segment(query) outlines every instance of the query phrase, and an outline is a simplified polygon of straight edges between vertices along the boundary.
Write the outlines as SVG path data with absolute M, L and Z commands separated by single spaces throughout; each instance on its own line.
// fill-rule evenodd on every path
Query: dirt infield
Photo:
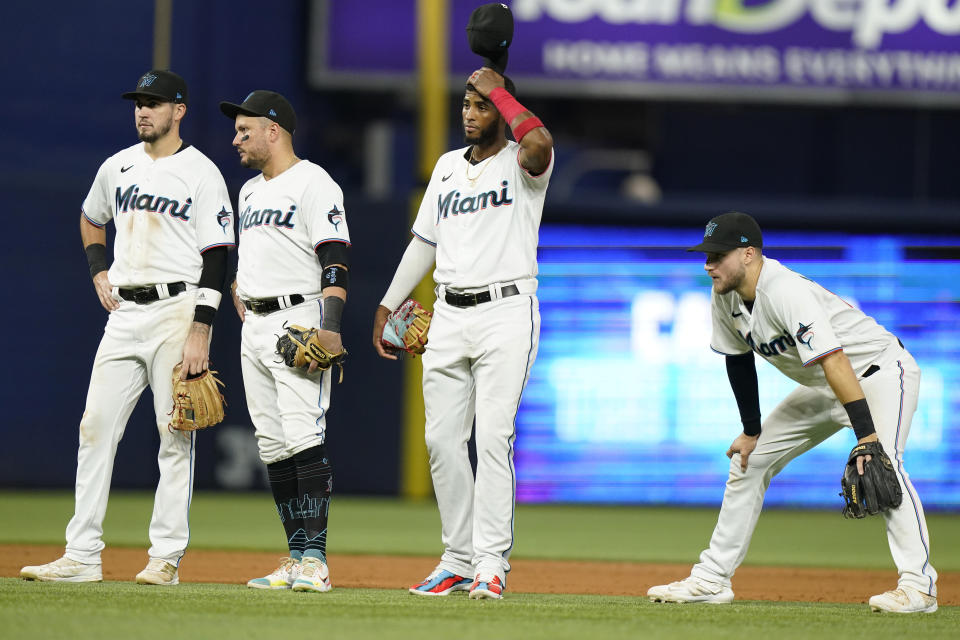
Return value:
M 556 561 L 514 559 L 508 583 L 509 591 L 533 593 L 572 593 L 602 595 L 644 596 L 650 586 L 680 579 L 688 575 L 690 565 Z M 734 578 L 733 587 L 738 600 L 862 603 L 870 596 L 894 587 L 897 576 L 893 570 L 858 570 L 758 567 L 741 567 Z M 329 560 L 334 587 L 404 589 L 430 572 L 435 564 L 436 558 L 396 556 L 330 555 Z M 190 550 L 181 562 L 180 577 L 183 582 L 244 584 L 248 579 L 269 573 L 279 562 L 279 554 L 227 551 Z M 18 577 L 21 566 L 48 562 L 62 555 L 62 546 L 0 545 L 0 577 Z M 103 553 L 104 580 L 130 581 L 145 565 L 148 558 L 144 549 L 107 549 Z M 960 573 L 941 574 L 938 583 L 940 605 L 960 605 Z

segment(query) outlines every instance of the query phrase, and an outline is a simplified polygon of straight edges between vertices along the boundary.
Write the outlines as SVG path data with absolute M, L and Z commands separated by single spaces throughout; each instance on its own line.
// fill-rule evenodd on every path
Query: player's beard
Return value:
M 498 131 L 499 118 L 490 123 L 486 128 L 481 129 L 475 134 L 471 136 L 465 133 L 464 139 L 467 144 L 472 144 L 482 148 L 490 146 L 495 141 Z
M 142 131 L 139 127 L 137 128 L 139 141 L 140 140 L 147 143 L 154 143 L 168 134 L 172 127 L 172 118 L 162 123 L 152 122 L 153 126 L 147 131 Z
M 259 171 L 261 171 L 266 164 L 266 162 L 263 158 L 252 153 L 252 150 L 245 150 L 245 156 L 242 157 L 240 162 L 243 167 Z
M 731 274 L 728 278 L 715 281 L 714 286 L 714 291 L 718 294 L 725 294 L 738 289 L 743 283 L 746 277 L 746 270 L 744 264 L 740 264 L 737 272 Z

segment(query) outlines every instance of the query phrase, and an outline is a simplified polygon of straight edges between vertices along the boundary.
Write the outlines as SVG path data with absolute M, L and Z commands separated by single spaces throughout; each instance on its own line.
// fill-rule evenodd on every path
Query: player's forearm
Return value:
M 521 145 L 520 163 L 524 168 L 534 174 L 542 173 L 548 167 L 552 151 L 553 143 L 552 137 L 540 119 L 528 109 L 522 105 L 504 87 L 498 87 L 490 92 L 489 98 L 507 122 L 516 140 Z
M 838 399 L 843 404 L 861 399 L 865 397 L 847 356 L 841 350 L 830 354 L 822 359 L 820 363 L 828 383 Z
M 845 408 L 857 438 L 861 441 L 875 434 L 875 428 L 870 410 L 861 386 L 858 381 L 847 356 L 841 350 L 828 355 L 820 361 L 827 381 L 834 393 Z
M 80 229 L 82 242 L 87 258 L 90 275 L 93 279 L 98 273 L 108 270 L 106 247 L 106 228 L 98 227 L 89 222 L 85 216 L 81 213 Z
M 212 248 L 203 253 L 202 258 L 203 264 L 198 284 L 194 320 L 194 324 L 201 323 L 207 325 L 211 325 L 222 297 L 222 291 L 225 283 L 228 261 L 228 247 L 222 246 Z
M 398 308 L 428 272 L 435 262 L 437 248 L 421 240 L 413 237 L 403 256 L 392 281 L 380 305 L 392 311 Z
M 82 242 L 84 248 L 93 244 L 97 244 L 106 245 L 106 231 L 105 227 L 99 227 L 93 224 L 81 213 L 80 220 L 80 230 Z
M 730 356 L 726 356 L 725 361 L 729 381 L 737 403 L 745 435 L 756 436 L 761 433 L 761 414 L 759 404 L 758 382 L 753 353 L 752 351 L 745 354 Z

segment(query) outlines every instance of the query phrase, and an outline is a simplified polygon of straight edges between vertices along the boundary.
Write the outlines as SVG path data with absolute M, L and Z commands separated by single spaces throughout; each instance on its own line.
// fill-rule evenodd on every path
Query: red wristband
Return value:
M 537 116 L 531 116 L 512 129 L 515 140 L 518 142 L 530 131 L 535 128 L 544 126 L 542 122 Z
M 509 126 L 517 116 L 527 110 L 505 89 L 501 87 L 497 87 L 490 93 L 489 98 L 504 118 Z
M 497 87 L 490 94 L 490 99 L 506 121 L 509 127 L 516 117 L 529 110 L 522 105 L 504 88 Z M 515 140 L 518 142 L 530 131 L 535 128 L 544 126 L 542 122 L 535 116 L 532 115 L 516 126 L 516 128 L 511 127 Z

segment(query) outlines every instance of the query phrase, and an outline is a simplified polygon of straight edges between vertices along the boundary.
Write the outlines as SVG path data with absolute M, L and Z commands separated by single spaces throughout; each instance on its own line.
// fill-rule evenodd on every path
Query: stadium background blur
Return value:
M 929 510 L 960 510 L 960 480 L 950 472 L 960 460 L 960 189 L 954 157 L 960 141 L 960 42 L 929 27 L 933 17 L 879 36 L 854 15 L 855 27 L 827 29 L 806 14 L 763 33 L 694 24 L 692 7 L 719 4 L 757 14 L 806 1 L 525 0 L 512 3 L 518 24 L 509 68 L 521 101 L 544 121 L 556 140 L 556 168 L 548 194 L 541 235 L 542 348 L 518 420 L 518 494 L 522 501 L 719 505 L 727 462 L 722 453 L 740 427 L 721 363 L 709 350 L 708 292 L 699 257 L 682 251 L 698 239 L 707 218 L 735 208 L 756 215 L 767 234 L 768 253 L 856 302 L 902 338 L 924 367 L 924 386 L 906 461 Z M 354 249 L 344 339 L 351 353 L 344 384 L 335 387 L 329 426 L 337 493 L 423 496 L 426 467 L 407 449 L 418 441 L 418 425 L 405 418 L 404 367 L 378 360 L 368 342 L 372 315 L 409 238 L 409 216 L 419 188 L 421 86 L 416 82 L 416 38 L 426 28 L 416 0 L 211 0 L 171 3 L 169 65 L 188 81 L 191 101 L 182 136 L 217 162 L 233 198 L 252 173 L 241 167 L 231 146 L 232 128 L 216 107 L 260 87 L 280 91 L 294 103 L 300 121 L 294 140 L 298 155 L 322 165 L 343 188 Z M 93 358 L 105 319 L 90 284 L 77 231 L 78 210 L 101 161 L 134 141 L 130 103 L 119 98 L 155 60 L 156 9 L 169 3 L 113 0 L 85 3 L 61 1 L 7 6 L 0 30 L 4 100 L 0 181 L 8 239 L 3 256 L 4 348 L 10 368 L 2 390 L 4 446 L 0 451 L 0 488 L 72 488 L 78 428 Z M 197 489 L 266 490 L 242 393 L 238 354 L 240 324 L 227 303 L 215 323 L 213 360 L 227 384 L 228 420 L 198 439 Z M 835 484 L 853 436 L 845 432 L 798 461 L 772 487 L 768 502 L 790 506 L 838 507 Z M 462 81 L 476 65 L 462 30 L 475 1 L 420 1 L 445 7 L 450 61 L 444 149 L 461 146 L 459 109 Z M 118 450 L 113 486 L 146 489 L 156 484 L 155 445 L 149 402 L 141 400 Z M 915 65 L 892 80 L 858 75 L 869 55 L 888 52 L 892 61 Z M 765 410 L 786 391 L 780 375 L 761 366 L 761 389 Z M 847 51 L 847 75 L 830 75 L 829 51 Z M 800 68 L 823 73 L 819 81 L 785 77 Z M 960 3 L 942 15 L 960 17 Z

